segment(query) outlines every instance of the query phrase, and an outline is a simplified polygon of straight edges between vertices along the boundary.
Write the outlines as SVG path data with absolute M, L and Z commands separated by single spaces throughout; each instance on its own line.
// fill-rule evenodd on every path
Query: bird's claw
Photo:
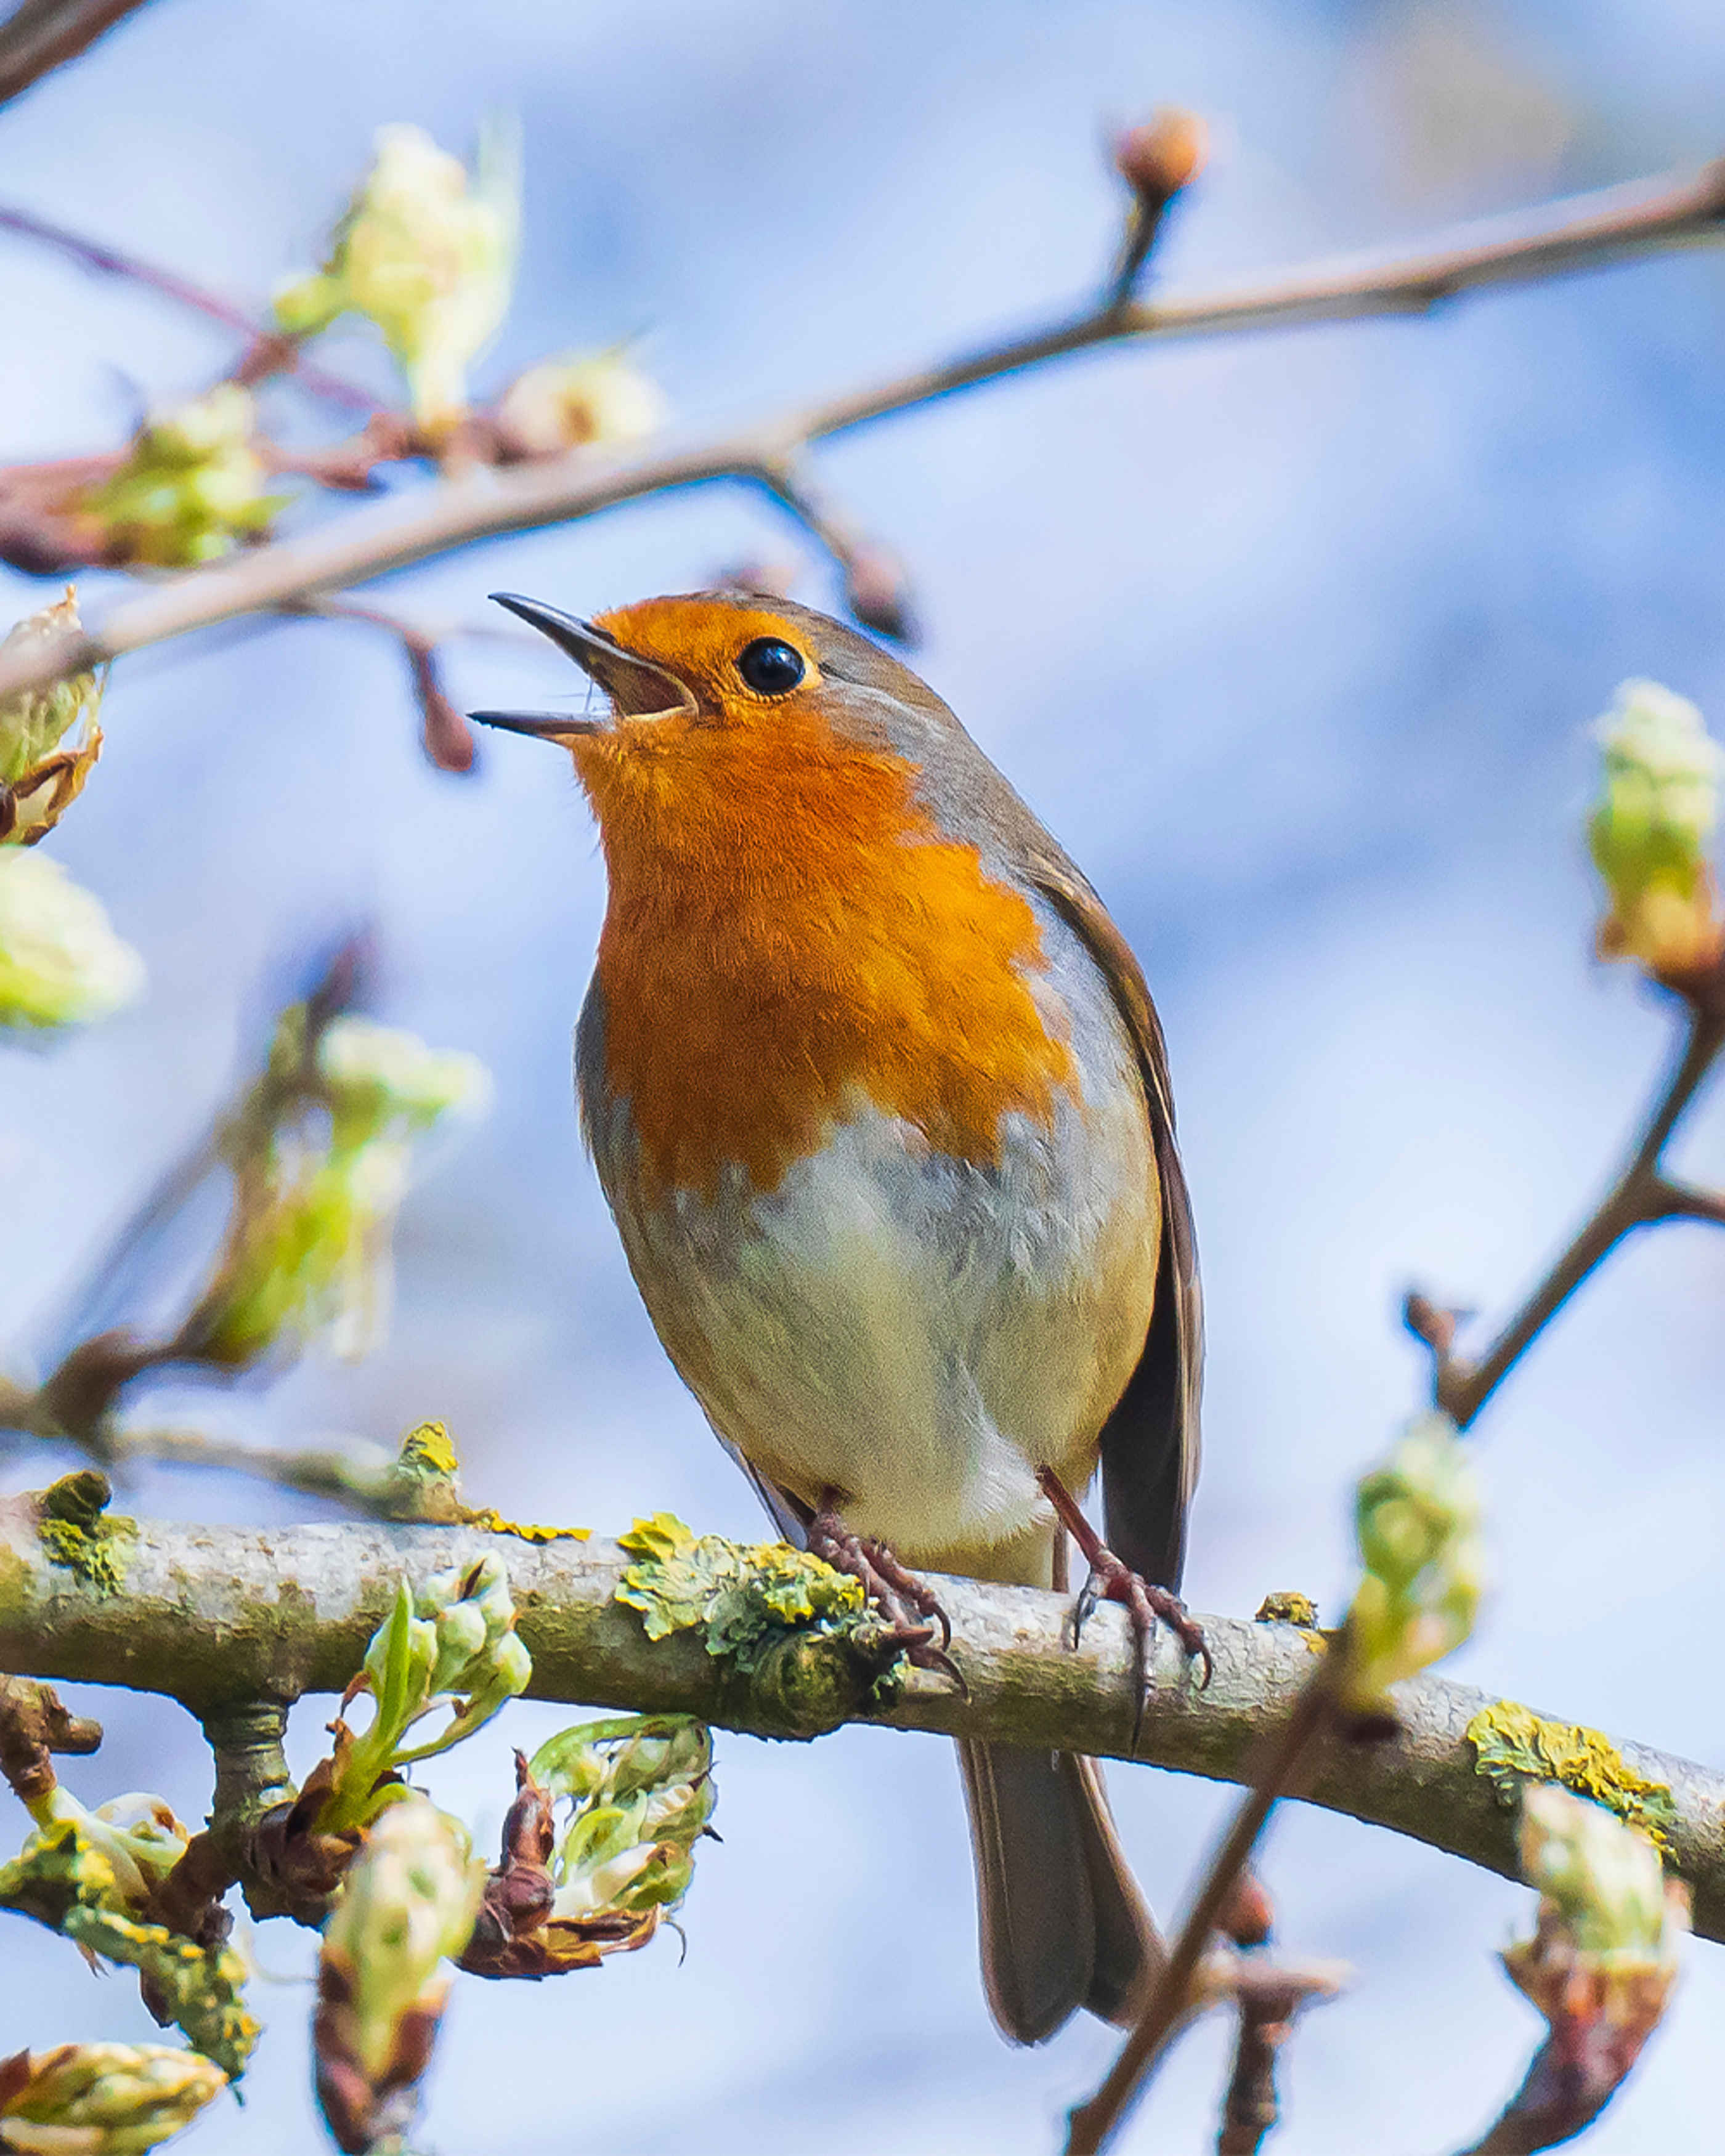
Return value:
M 886 1544 L 853 1534 L 835 1513 L 826 1510 L 816 1515 L 808 1531 L 808 1549 L 840 1572 L 859 1579 L 870 1602 L 886 1621 L 885 1639 L 914 1666 L 946 1676 L 968 1696 L 968 1686 L 948 1652 L 952 1639 L 952 1625 L 932 1589 L 902 1564 Z
M 1132 1744 L 1136 1752 L 1145 1708 L 1153 1685 L 1150 1650 L 1158 1620 L 1174 1633 L 1187 1656 L 1201 1660 L 1200 1690 L 1207 1689 L 1214 1674 L 1213 1659 L 1202 1627 L 1193 1619 L 1182 1599 L 1170 1590 L 1146 1580 L 1103 1546 L 1099 1546 L 1091 1559 L 1086 1580 L 1074 1604 L 1069 1621 L 1070 1644 L 1076 1649 L 1084 1627 L 1103 1600 L 1117 1602 L 1126 1609 L 1133 1635 L 1137 1683 Z

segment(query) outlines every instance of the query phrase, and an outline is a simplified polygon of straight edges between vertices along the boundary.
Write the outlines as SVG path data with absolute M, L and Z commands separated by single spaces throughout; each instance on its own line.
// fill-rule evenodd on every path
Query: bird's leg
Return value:
M 878 1541 L 858 1537 L 845 1526 L 836 1508 L 839 1492 L 827 1491 L 807 1530 L 807 1548 L 835 1568 L 860 1580 L 870 1601 L 886 1620 L 890 1638 L 915 1666 L 938 1671 L 963 1685 L 963 1679 L 947 1652 L 952 1636 L 950 1623 L 932 1589 L 901 1563 L 891 1550 Z M 940 1644 L 935 1645 L 935 1626 L 939 1627 Z
M 1149 1650 L 1158 1618 L 1174 1632 L 1188 1656 L 1202 1657 L 1204 1685 L 1207 1687 L 1213 1672 L 1212 1658 L 1201 1627 L 1191 1617 L 1182 1599 L 1170 1590 L 1146 1580 L 1106 1548 L 1076 1500 L 1051 1468 L 1038 1469 L 1038 1482 L 1086 1562 L 1089 1573 L 1071 1612 L 1071 1640 L 1075 1647 L 1084 1625 L 1101 1600 L 1117 1601 L 1126 1608 L 1132 1629 L 1138 1676 L 1138 1704 L 1133 1736 L 1134 1750 L 1146 1699 L 1151 1688 Z

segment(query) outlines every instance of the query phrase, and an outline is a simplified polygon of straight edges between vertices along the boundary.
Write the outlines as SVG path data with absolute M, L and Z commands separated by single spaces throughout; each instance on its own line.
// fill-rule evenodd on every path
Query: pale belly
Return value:
M 664 1345 L 719 1433 L 768 1477 L 812 1505 L 834 1491 L 850 1525 L 916 1561 L 1009 1543 L 1048 1519 L 1034 1470 L 1047 1465 L 1081 1487 L 1095 1466 L 1096 1437 L 1139 1358 L 1152 1311 L 1160 1223 L 1147 1117 L 1132 1052 L 1111 1007 L 1074 1038 L 1086 1100 L 1062 1101 L 1052 1129 L 1009 1115 L 999 1166 L 985 1170 L 929 1151 L 921 1132 L 864 1103 L 765 1198 L 731 1174 L 711 1202 L 685 1190 L 647 1202 L 639 1183 L 626 1103 L 595 1099 L 594 1040 L 583 1038 L 583 1099 L 596 1160 L 637 1283 Z

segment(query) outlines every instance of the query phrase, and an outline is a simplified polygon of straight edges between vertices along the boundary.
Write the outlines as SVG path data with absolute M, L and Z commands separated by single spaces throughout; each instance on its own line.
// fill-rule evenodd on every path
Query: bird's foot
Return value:
M 901 1563 L 891 1549 L 876 1540 L 855 1536 L 830 1506 L 824 1506 L 810 1522 L 808 1532 L 808 1549 L 840 1572 L 859 1579 L 870 1602 L 886 1621 L 888 1641 L 897 1647 L 915 1666 L 937 1671 L 963 1687 L 963 1679 L 947 1651 L 952 1638 L 950 1622 L 932 1589 Z
M 1193 1619 L 1181 1599 L 1171 1590 L 1146 1580 L 1106 1547 L 1059 1477 L 1050 1469 L 1038 1470 L 1038 1481 L 1087 1563 L 1087 1578 L 1072 1608 L 1069 1622 L 1069 1643 L 1076 1648 L 1084 1627 L 1102 1601 L 1113 1601 L 1125 1607 L 1132 1630 L 1138 1682 L 1132 1743 L 1135 1751 L 1152 1683 L 1150 1651 L 1158 1620 L 1174 1633 L 1188 1656 L 1201 1659 L 1203 1672 L 1200 1689 L 1209 1686 L 1213 1673 L 1213 1661 L 1202 1627 Z

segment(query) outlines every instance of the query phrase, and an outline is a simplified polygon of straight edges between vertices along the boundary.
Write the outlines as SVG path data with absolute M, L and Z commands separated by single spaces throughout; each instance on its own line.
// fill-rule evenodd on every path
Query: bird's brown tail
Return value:
M 1163 1941 L 1121 1851 L 1096 1760 L 1070 1754 L 963 1741 L 958 1744 L 977 1865 L 982 1974 L 991 2011 L 1004 2035 L 1019 2044 L 1036 2044 L 1052 2035 L 1081 2006 L 1113 2023 L 1127 2021 L 1163 1959 Z

